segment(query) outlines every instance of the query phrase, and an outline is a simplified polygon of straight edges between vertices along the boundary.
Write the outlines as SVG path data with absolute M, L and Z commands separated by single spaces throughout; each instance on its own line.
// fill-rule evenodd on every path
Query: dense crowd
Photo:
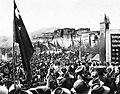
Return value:
M 16 73 L 14 73 L 12 60 L 6 62 L 1 60 L 0 67 L 1 67 L 0 72 L 0 81 L 1 79 L 0 86 L 0 94 L 49 94 L 120 94 L 120 67 L 113 64 L 109 62 L 104 63 L 104 65 L 99 62 L 95 61 L 86 61 L 85 59 L 80 61 L 76 53 L 72 52 L 67 53 L 61 52 L 63 53 L 42 53 L 38 54 L 34 53 L 33 57 L 31 59 L 31 63 L 30 61 L 32 72 L 32 76 L 33 74 L 32 80 L 30 85 L 26 84 L 25 80 L 25 73 L 20 59 L 19 57 L 16 63 L 15 72 Z M 14 82 L 13 78 L 15 74 L 15 80 Z

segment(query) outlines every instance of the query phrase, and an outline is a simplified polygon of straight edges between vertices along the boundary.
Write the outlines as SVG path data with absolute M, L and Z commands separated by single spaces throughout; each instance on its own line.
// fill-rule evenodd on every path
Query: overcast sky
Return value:
M 63 28 L 74 28 L 76 29 L 81 28 L 85 28 L 87 27 L 91 29 L 92 30 L 99 30 L 100 28 L 99 22 L 103 20 L 104 12 L 109 18 L 111 23 L 110 28 L 113 29 L 120 29 L 120 0 L 16 0 L 16 5 L 17 3 L 18 8 L 23 19 L 25 25 L 27 29 L 28 33 L 38 30 L 42 28 L 56 27 Z M 6 35 L 7 36 L 12 36 L 13 28 L 13 0 L 0 0 L 0 36 Z

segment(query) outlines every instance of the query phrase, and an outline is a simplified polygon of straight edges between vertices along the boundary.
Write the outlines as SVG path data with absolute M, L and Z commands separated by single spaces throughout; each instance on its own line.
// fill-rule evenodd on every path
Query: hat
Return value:
M 71 92 L 66 88 L 59 87 L 55 89 L 51 94 L 71 94 Z
M 74 90 L 78 93 L 78 92 L 83 93 L 86 89 L 87 87 L 84 81 L 80 79 L 76 81 L 73 86 Z
M 67 70 L 64 66 L 61 70 L 64 74 Z
M 65 80 L 65 78 L 61 76 L 62 77 L 58 77 L 57 79 L 57 83 L 60 87 L 62 85 Z
M 56 79 L 58 80 L 62 80 L 64 77 L 61 76 Z
M 93 71 L 91 74 L 92 79 L 93 78 L 97 78 L 99 76 L 97 71 Z
M 81 66 L 77 66 L 79 67 L 74 71 L 77 73 L 85 71 L 84 70 L 84 66 L 82 64 Z
M 113 66 L 108 66 L 110 67 L 106 67 L 108 68 L 106 69 L 109 74 L 111 74 L 112 73 L 114 69 L 113 70 Z
M 91 94 L 102 94 L 104 91 L 103 85 L 102 87 L 101 85 L 97 83 L 92 86 Z

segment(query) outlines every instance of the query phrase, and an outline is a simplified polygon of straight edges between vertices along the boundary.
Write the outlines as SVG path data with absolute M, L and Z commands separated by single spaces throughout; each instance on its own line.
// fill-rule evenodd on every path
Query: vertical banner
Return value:
M 120 64 L 120 34 L 111 34 L 111 62 L 115 64 Z

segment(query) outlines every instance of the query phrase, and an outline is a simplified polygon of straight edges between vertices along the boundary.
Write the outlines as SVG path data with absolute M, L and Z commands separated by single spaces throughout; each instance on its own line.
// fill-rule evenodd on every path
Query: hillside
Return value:
M 8 48 L 12 47 L 12 38 L 7 36 L 0 36 L 0 48 Z
M 55 32 L 53 31 L 59 28 L 52 27 L 50 28 L 43 28 L 38 30 L 31 33 L 30 32 L 31 39 L 38 37 L 40 37 L 42 33 Z

